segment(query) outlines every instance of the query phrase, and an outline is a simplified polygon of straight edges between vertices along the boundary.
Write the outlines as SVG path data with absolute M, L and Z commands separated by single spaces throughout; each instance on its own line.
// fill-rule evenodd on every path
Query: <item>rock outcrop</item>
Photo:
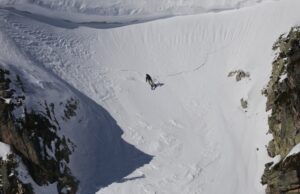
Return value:
M 246 72 L 242 70 L 237 70 L 229 72 L 228 77 L 234 77 L 234 75 L 237 82 L 238 82 L 245 78 L 250 78 L 250 73 L 248 72 Z
M 300 193 L 300 152 L 290 156 L 288 154 L 292 148 L 300 142 L 300 28 L 292 28 L 287 35 L 281 35 L 278 41 L 274 45 L 273 49 L 279 52 L 278 53 L 272 65 L 272 73 L 270 80 L 266 89 L 263 93 L 267 96 L 267 105 L 266 110 L 272 112 L 268 119 L 269 129 L 269 133 L 273 134 L 273 138 L 268 144 L 267 149 L 269 156 L 282 158 L 276 164 L 272 162 L 267 164 L 262 178 L 262 183 L 267 185 L 266 194 L 272 194 L 295 193 Z
M 15 154 L 12 153 L 7 156 L 7 159 L 0 159 L 0 193 L 7 194 L 34 194 L 33 189 L 30 184 L 23 183 L 19 178 L 17 169 L 18 167 L 18 162 Z
M 63 136 L 59 135 L 60 126 L 54 111 L 54 104 L 45 101 L 40 104 L 39 110 L 35 110 L 27 105 L 26 89 L 22 83 L 20 76 L 1 68 L 0 69 L 0 141 L 10 145 L 15 153 L 21 158 L 22 162 L 27 168 L 36 185 L 46 185 L 50 183 L 57 183 L 57 189 L 58 193 L 62 193 L 75 194 L 78 188 L 78 181 L 73 177 L 68 165 L 69 161 L 69 157 L 74 148 L 71 141 Z M 5 177 L 5 183 L 2 189 L 3 193 L 18 193 L 10 191 L 13 188 L 17 188 L 24 193 L 34 193 L 31 189 L 30 185 L 21 182 L 18 178 L 12 179 L 6 178 L 7 174 L 5 170 L 0 171 L 0 177 Z M 75 100 L 71 99 L 66 103 L 64 119 L 69 119 L 76 114 L 76 109 L 79 103 Z M 0 169 L 7 169 L 7 164 L 15 164 L 12 162 L 0 161 Z

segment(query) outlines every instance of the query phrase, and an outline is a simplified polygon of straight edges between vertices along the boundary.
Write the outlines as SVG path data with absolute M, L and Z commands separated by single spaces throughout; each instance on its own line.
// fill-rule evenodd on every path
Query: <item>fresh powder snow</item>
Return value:
M 32 99 L 37 100 L 42 98 L 59 103 L 60 99 L 76 96 L 81 104 L 78 116 L 82 121 L 73 120 L 63 125 L 69 129 L 64 132 L 77 146 L 71 158 L 70 167 L 80 182 L 79 193 L 90 194 L 134 193 L 185 194 L 197 193 L 206 194 L 259 194 L 264 193 L 264 187 L 259 183 L 265 163 L 271 161 L 267 156 L 265 146 L 271 137 L 267 135 L 267 114 L 265 110 L 266 98 L 260 93 L 268 81 L 271 71 L 271 65 L 275 54 L 271 47 L 278 37 L 300 23 L 299 0 L 263 1 L 254 0 L 192 1 L 141 1 L 137 0 L 111 1 L 82 0 L 20 1 L 0 0 L 0 39 L 1 43 L 0 60 L 7 68 L 17 69 L 32 86 Z M 227 77 L 228 73 L 239 69 L 249 72 L 251 77 L 237 82 L 232 77 Z M 161 84 L 153 91 L 144 79 L 147 73 L 151 75 L 154 81 Z M 41 193 L 49 193 L 47 189 L 35 185 L 35 190 Z M 244 110 L 239 102 L 242 98 L 247 100 L 248 107 Z

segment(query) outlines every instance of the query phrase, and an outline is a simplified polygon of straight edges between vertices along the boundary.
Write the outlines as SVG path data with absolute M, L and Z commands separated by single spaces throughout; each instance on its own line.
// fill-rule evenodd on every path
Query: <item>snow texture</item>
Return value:
M 0 142 L 0 157 L 4 160 L 8 159 L 7 158 L 7 155 L 11 153 L 11 151 L 10 146 L 4 143 Z
M 136 193 L 185 194 L 195 193 L 216 194 L 260 194 L 264 193 L 264 187 L 259 183 L 265 164 L 270 160 L 267 156 L 265 146 L 270 138 L 266 133 L 268 116 L 265 110 L 266 99 L 261 94 L 261 90 L 268 81 L 273 58 L 272 45 L 278 37 L 300 21 L 299 0 L 274 1 L 162 1 L 158 4 L 151 1 L 92 1 L 11 1 L 1 0 L 0 21 L 0 58 L 3 64 L 21 73 L 27 81 L 33 101 L 45 99 L 56 104 L 71 97 L 78 99 L 80 103 L 78 114 L 68 122 L 60 121 L 67 130 L 60 132 L 69 137 L 77 145 L 71 159 L 71 169 L 80 181 L 80 192 L 86 194 Z M 246 69 L 251 75 L 251 80 L 244 80 L 238 83 L 227 77 L 227 73 L 235 69 Z M 130 22 L 133 18 L 142 21 L 168 16 L 187 15 L 156 20 L 138 24 L 113 26 L 98 21 L 115 22 Z M 150 73 L 156 83 L 164 84 L 152 91 L 145 81 L 145 73 Z M 240 106 L 240 98 L 247 99 L 249 106 L 246 113 Z M 61 108 L 56 108 L 57 114 L 61 114 Z
M 267 0 L 187 0 L 163 0 L 159 1 L 143 0 L 64 0 L 0 0 L 0 7 L 12 7 L 21 10 L 30 12 L 50 17 L 65 19 L 72 21 L 83 22 L 122 22 L 145 21 L 153 19 L 156 19 L 178 15 L 188 15 L 211 12 L 216 12 L 239 9 L 245 7 L 252 6 Z

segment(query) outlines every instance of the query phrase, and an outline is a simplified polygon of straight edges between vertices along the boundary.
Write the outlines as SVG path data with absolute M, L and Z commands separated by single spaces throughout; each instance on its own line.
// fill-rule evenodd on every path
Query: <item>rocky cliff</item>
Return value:
M 30 99 L 27 99 L 27 90 L 24 85 L 20 76 L 0 67 L 0 141 L 10 145 L 14 153 L 6 160 L 0 160 L 0 179 L 2 183 L 0 186 L 2 193 L 33 193 L 31 185 L 21 180 L 18 176 L 18 163 L 15 158 L 20 158 L 20 162 L 25 165 L 35 183 L 39 185 L 47 185 L 52 183 L 56 183 L 58 193 L 76 193 L 78 185 L 78 181 L 73 176 L 68 166 L 69 160 L 69 156 L 74 148 L 72 142 L 65 137 L 60 135 L 59 132 L 61 129 L 54 110 L 54 104 L 46 101 L 40 104 L 40 108 L 35 110 L 33 107 L 28 107 Z M 63 119 L 69 119 L 76 114 L 76 108 L 79 104 L 75 99 L 71 99 L 60 105 L 65 105 Z
M 267 194 L 300 193 L 300 153 L 296 153 L 289 155 L 290 151 L 300 142 L 300 27 L 296 27 L 291 29 L 289 33 L 285 35 L 281 35 L 272 48 L 278 53 L 272 65 L 272 73 L 267 87 L 264 93 L 267 97 L 267 111 L 270 111 L 270 115 L 268 119 L 269 129 L 269 133 L 273 134 L 273 138 L 268 144 L 267 149 L 269 156 L 278 159 L 278 161 L 266 164 L 265 170 L 262 179 L 262 183 L 267 185 L 266 192 Z

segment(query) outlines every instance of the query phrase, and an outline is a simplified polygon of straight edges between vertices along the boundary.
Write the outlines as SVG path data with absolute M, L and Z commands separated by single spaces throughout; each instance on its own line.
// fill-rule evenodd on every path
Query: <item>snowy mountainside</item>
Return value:
M 226 10 L 232 10 L 254 5 L 267 0 L 220 0 L 216 1 L 206 0 L 190 0 L 186 1 L 180 0 L 163 0 L 159 1 L 141 0 L 61 0 L 16 0 L 0 0 L 0 7 L 13 7 L 17 9 L 51 17 L 59 18 L 79 22 L 129 22 L 144 21 L 177 15 L 187 15 L 211 12 L 216 12 Z
M 227 194 L 250 193 L 265 193 L 259 181 L 263 172 L 264 164 L 268 159 L 264 148 L 270 137 L 266 137 L 267 117 L 265 110 L 265 99 L 261 94 L 270 74 L 271 64 L 274 54 L 271 49 L 275 40 L 292 26 L 299 24 L 300 13 L 297 11 L 300 4 L 298 0 L 263 2 L 246 8 L 221 12 L 176 17 L 110 29 L 91 28 L 76 23 L 73 28 L 56 24 L 51 20 L 40 20 L 34 13 L 30 17 L 7 10 L 0 10 L 0 34 L 4 49 L 0 49 L 0 56 L 5 64 L 25 71 L 24 76 L 33 76 L 44 90 L 39 89 L 45 98 L 59 103 L 60 95 L 72 96 L 79 100 L 79 113 L 73 121 L 66 124 L 66 134 L 77 146 L 70 160 L 70 168 L 79 182 L 79 190 L 83 193 L 202 193 L 206 194 L 223 193 Z M 250 73 L 250 77 L 237 82 L 232 78 L 227 78 L 228 72 L 242 69 Z M 155 81 L 164 84 L 152 91 L 145 82 L 145 73 L 151 74 Z M 242 98 L 248 101 L 248 107 L 243 109 L 240 103 Z M 32 98 L 38 100 L 42 97 L 33 93 Z M 236 3 L 240 1 L 222 1 Z M 227 8 L 221 3 L 220 8 Z
M 48 174 L 57 170 L 51 167 L 55 166 L 61 168 L 60 176 L 64 177 L 64 169 L 67 169 L 70 176 L 74 176 L 75 184 L 78 180 L 80 185 L 78 190 L 75 185 L 69 185 L 69 179 L 65 186 L 72 187 L 71 192 L 91 194 L 108 185 L 114 182 L 123 180 L 122 178 L 128 175 L 136 169 L 147 163 L 151 160 L 152 156 L 145 154 L 126 142 L 121 137 L 123 131 L 106 110 L 52 73 L 41 67 L 33 65 L 31 61 L 25 58 L 30 57 L 29 54 L 18 52 L 18 49 L 13 49 L 13 44 L 8 45 L 6 41 L 2 41 L 4 48 L 10 48 L 10 53 L 2 53 L 1 64 L 0 68 L 9 72 L 7 79 L 11 81 L 10 90 L 16 92 L 10 97 L 12 105 L 16 107 L 12 112 L 12 116 L 16 123 L 16 128 L 20 119 L 25 123 L 29 114 L 34 113 L 40 117 L 46 116 L 47 120 L 51 123 L 49 130 L 44 132 L 48 137 L 52 135 L 56 136 L 49 142 L 41 136 L 36 137 L 40 140 L 39 146 L 34 146 L 35 150 L 40 150 L 38 156 L 42 161 L 41 165 L 35 166 L 36 160 L 31 153 L 23 153 L 19 150 L 18 143 L 10 145 L 15 149 L 21 152 L 22 160 L 26 165 L 20 169 L 20 178 L 25 184 L 30 183 L 33 187 L 35 193 L 58 193 L 64 182 L 59 179 L 55 181 L 52 179 L 45 183 L 41 181 L 43 177 L 37 173 L 33 177 L 34 181 L 30 178 L 27 171 L 35 172 L 35 168 L 51 165 Z M 30 128 L 23 127 L 23 130 L 33 131 L 28 141 L 23 132 L 24 142 L 27 145 L 34 141 L 34 133 L 38 134 L 38 131 L 34 132 L 34 127 L 30 126 Z M 16 77 L 19 77 L 22 84 L 22 92 L 17 86 Z M 17 102 L 19 96 L 22 96 L 22 105 L 18 107 Z M 69 155 L 60 160 L 61 153 Z M 37 119 L 33 125 L 39 125 L 40 120 Z M 40 130 L 46 130 L 45 126 L 36 129 Z M 66 145 L 57 143 L 66 140 Z M 5 137 L 1 136 L 1 141 L 6 141 Z M 1 34 L 0 38 L 3 40 L 5 35 Z M 14 59 L 14 55 L 19 57 Z

